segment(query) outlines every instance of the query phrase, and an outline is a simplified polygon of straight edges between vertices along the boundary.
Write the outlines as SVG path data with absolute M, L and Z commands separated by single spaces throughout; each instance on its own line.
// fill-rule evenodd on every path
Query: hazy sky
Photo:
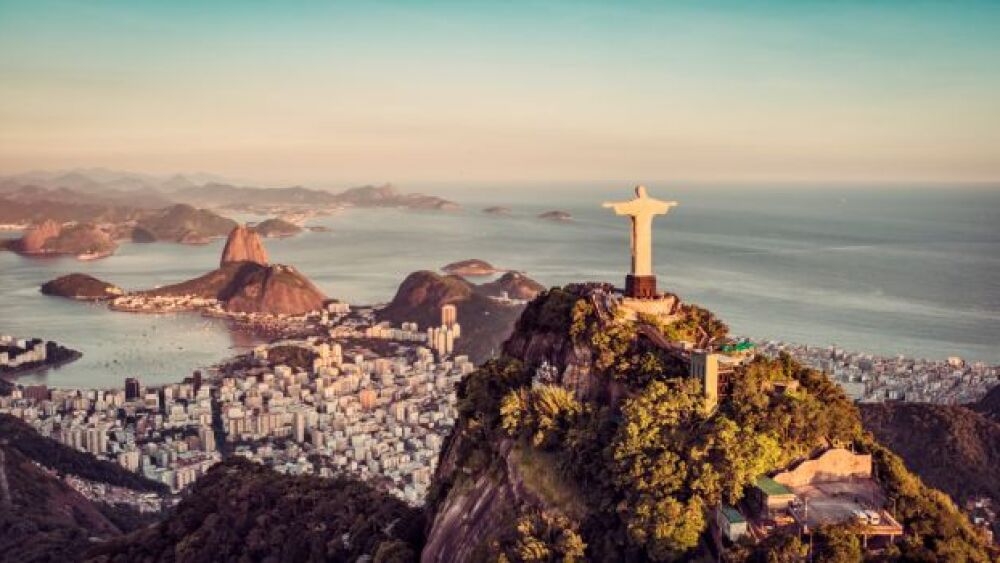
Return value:
M 0 0 L 0 172 L 101 165 L 149 172 L 208 171 L 271 183 L 291 183 L 674 180 L 733 181 L 792 180 L 1000 180 L 1000 2 L 550 2 L 188 2 Z

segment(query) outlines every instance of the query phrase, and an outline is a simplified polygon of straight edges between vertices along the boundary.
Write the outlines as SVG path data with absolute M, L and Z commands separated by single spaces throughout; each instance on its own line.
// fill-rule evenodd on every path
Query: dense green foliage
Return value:
M 895 510 L 896 517 L 903 525 L 908 537 L 896 545 L 891 555 L 895 558 L 906 561 L 988 561 L 983 540 L 945 494 L 929 488 L 917 477 L 908 471 L 899 457 L 872 439 L 869 434 L 864 445 L 872 454 L 877 470 L 877 476 Z
M 601 323 L 592 304 L 584 299 L 578 299 L 571 310 L 572 320 L 569 333 L 575 343 L 588 346 L 594 355 L 594 367 L 609 378 L 635 386 L 643 386 L 655 379 L 679 377 L 686 373 L 686 368 L 677 358 L 639 338 L 636 325 L 618 318 L 607 324 Z M 663 327 L 654 322 L 654 328 L 662 331 Z
M 421 548 L 424 522 L 422 511 L 355 479 L 287 476 L 240 458 L 234 458 L 216 466 L 195 484 L 193 489 L 168 519 L 156 526 L 94 548 L 88 555 L 91 560 L 113 562 L 138 561 L 354 561 L 366 554 L 381 562 L 416 561 Z
M 678 341 L 700 342 L 705 341 L 720 341 L 728 335 L 728 326 L 720 320 L 709 310 L 694 304 L 682 304 L 680 308 L 681 319 L 665 326 L 663 332 L 669 340 Z
M 268 362 L 271 366 L 283 365 L 290 366 L 293 370 L 302 371 L 308 371 L 312 369 L 313 362 L 318 355 L 312 350 L 301 346 L 289 345 L 282 345 L 269 348 L 267 356 Z
M 742 428 L 755 434 L 769 435 L 777 439 L 782 445 L 781 465 L 808 454 L 827 441 L 846 446 L 861 437 L 861 428 L 855 407 L 839 388 L 821 373 L 801 366 L 786 356 L 776 359 L 754 358 L 732 383 L 731 398 L 720 406 L 720 413 L 731 418 Z M 797 381 L 800 386 L 795 391 L 775 392 L 776 384 Z
M 705 527 L 705 510 L 723 500 L 735 503 L 742 495 L 743 488 L 761 473 L 772 468 L 779 455 L 778 443 L 768 435 L 756 435 L 724 417 L 706 418 L 698 383 L 692 380 L 674 380 L 667 382 L 653 382 L 636 397 L 625 402 L 621 408 L 622 423 L 609 447 L 612 485 L 624 498 L 624 506 L 619 510 L 632 540 L 645 548 L 651 559 L 668 559 L 695 546 Z
M 721 502 L 736 504 L 756 477 L 834 444 L 874 453 L 877 475 L 909 536 L 885 555 L 896 560 L 984 560 L 984 543 L 946 497 L 925 487 L 897 458 L 863 431 L 856 407 L 824 374 L 801 366 L 786 355 L 773 360 L 758 356 L 739 369 L 732 382 L 731 392 L 712 413 L 705 410 L 699 382 L 686 378 L 686 368 L 648 342 L 635 323 L 599 318 L 593 304 L 577 286 L 550 290 L 529 305 L 517 327 L 522 339 L 526 332 L 561 333 L 576 346 L 589 348 L 595 373 L 624 387 L 624 397 L 614 402 L 581 402 L 572 390 L 557 385 L 532 383 L 532 371 L 514 358 L 500 358 L 469 375 L 458 388 L 460 420 L 454 436 L 456 469 L 445 478 L 461 480 L 485 472 L 500 478 L 506 464 L 520 465 L 522 484 L 544 500 L 544 510 L 521 507 L 492 545 L 491 558 L 513 561 L 561 560 L 567 553 L 558 546 L 566 530 L 578 536 L 586 558 L 598 560 L 675 560 L 692 556 L 705 530 L 708 510 Z M 860 544 L 848 524 L 820 529 L 813 539 L 816 560 L 843 561 L 860 558 Z M 797 537 L 777 535 L 756 546 L 735 545 L 728 557 L 760 561 L 797 561 L 808 549 Z M 706 311 L 692 307 L 678 325 L 657 326 L 654 319 L 639 319 L 671 337 L 688 337 L 695 333 L 724 338 L 726 327 Z M 541 458 L 552 471 L 544 480 L 531 477 Z M 565 503 L 566 490 L 579 496 Z
M 579 297 L 571 286 L 566 289 L 555 287 L 545 292 L 528 304 L 517 322 L 516 331 L 520 333 L 539 332 L 551 332 L 564 334 L 568 331 L 573 320 L 572 313 Z
M 535 562 L 553 562 L 574 563 L 585 559 L 585 544 L 568 519 L 560 515 L 551 515 L 533 511 L 519 517 L 511 530 L 504 534 L 491 546 L 498 562 L 504 563 L 512 561 Z
M 928 484 L 945 492 L 960 502 L 975 496 L 985 495 L 1000 504 L 1000 424 L 965 406 L 894 402 L 881 404 L 863 404 L 859 406 L 865 428 L 871 431 L 879 442 L 901 456 L 909 469 L 918 475 Z M 934 456 L 927 456 L 928 448 L 933 448 Z

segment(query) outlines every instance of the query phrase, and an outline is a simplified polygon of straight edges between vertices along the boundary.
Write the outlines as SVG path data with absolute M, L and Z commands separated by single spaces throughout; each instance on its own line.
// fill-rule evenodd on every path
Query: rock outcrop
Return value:
M 21 239 L 17 250 L 28 254 L 41 253 L 45 252 L 45 245 L 49 240 L 58 236 L 62 230 L 62 226 L 54 220 L 49 219 L 29 227 Z
M 220 267 L 229 263 L 244 262 L 251 262 L 262 265 L 268 265 L 268 256 L 258 232 L 244 225 L 238 225 L 230 232 L 223 250 L 220 262 Z

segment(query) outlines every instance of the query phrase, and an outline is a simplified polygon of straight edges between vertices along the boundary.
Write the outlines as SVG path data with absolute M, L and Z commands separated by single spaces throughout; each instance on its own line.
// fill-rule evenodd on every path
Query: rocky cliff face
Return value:
M 49 219 L 37 224 L 33 225 L 26 231 L 19 244 L 19 251 L 26 253 L 40 253 L 44 252 L 46 242 L 58 236 L 62 229 L 61 225 L 53 220 Z
M 244 262 L 251 262 L 267 266 L 268 257 L 259 233 L 243 225 L 237 225 L 229 234 L 220 261 L 220 267 L 229 263 Z
M 232 312 L 298 315 L 321 308 L 328 298 L 313 283 L 291 266 L 275 265 L 261 268 L 242 279 L 226 301 L 225 310 Z
M 552 515 L 560 513 L 562 508 L 553 500 L 550 487 L 539 485 L 538 471 L 556 471 L 553 467 L 539 469 L 523 462 L 524 452 L 512 438 L 494 439 L 484 445 L 478 429 L 480 422 L 468 419 L 464 412 L 443 449 L 435 478 L 436 490 L 428 502 L 431 519 L 426 542 L 421 558 L 422 563 L 482 561 L 510 531 L 519 515 L 529 514 Z M 593 364 L 593 352 L 587 347 L 574 343 L 568 332 L 568 326 L 538 322 L 542 307 L 538 302 L 530 304 L 517 321 L 510 338 L 502 345 L 502 357 L 515 359 L 518 370 L 574 391 L 578 397 L 589 399 L 621 394 L 620 386 L 599 376 Z M 488 459 L 488 469 L 474 468 L 479 462 L 472 460 L 481 455 Z M 469 455 L 469 451 L 488 452 Z

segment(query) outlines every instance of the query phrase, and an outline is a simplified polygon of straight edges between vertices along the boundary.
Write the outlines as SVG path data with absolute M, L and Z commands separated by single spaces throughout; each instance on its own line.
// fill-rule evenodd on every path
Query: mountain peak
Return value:
M 230 263 L 239 262 L 251 262 L 263 265 L 268 265 L 268 256 L 259 233 L 245 225 L 238 225 L 229 233 L 220 261 L 220 266 Z

